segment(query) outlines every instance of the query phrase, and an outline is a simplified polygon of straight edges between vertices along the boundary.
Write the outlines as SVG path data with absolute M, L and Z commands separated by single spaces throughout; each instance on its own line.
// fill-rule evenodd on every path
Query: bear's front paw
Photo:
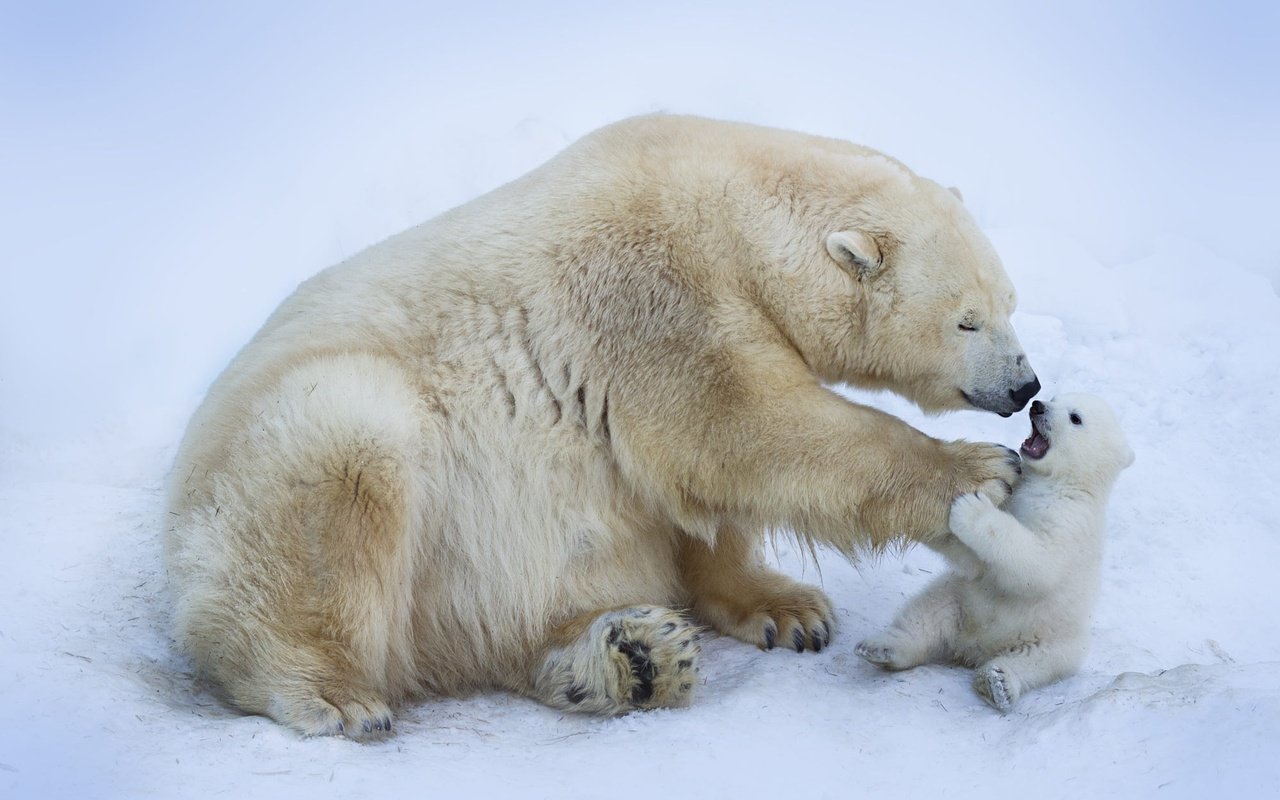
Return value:
M 835 617 L 830 599 L 820 590 L 764 568 L 756 568 L 744 574 L 740 573 L 711 591 L 704 590 L 695 596 L 695 608 L 700 618 L 718 631 L 767 650 L 781 647 L 801 652 L 808 650 L 819 652 L 829 645 L 835 630 Z
M 976 492 L 987 495 L 997 507 L 1005 503 L 1020 480 L 1022 473 L 1022 461 L 1017 452 L 1001 445 L 986 443 L 952 442 L 950 446 L 957 457 L 957 467 L 954 487 L 958 495 Z

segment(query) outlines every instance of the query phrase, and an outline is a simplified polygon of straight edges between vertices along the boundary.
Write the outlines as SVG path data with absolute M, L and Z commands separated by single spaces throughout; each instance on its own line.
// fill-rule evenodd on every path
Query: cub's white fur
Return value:
M 888 669 L 907 669 L 937 658 L 977 667 L 974 688 L 996 708 L 1007 712 L 1023 692 L 1061 679 L 1076 672 L 1086 650 L 1088 618 L 1095 601 L 1104 536 L 1106 503 L 1117 476 L 1134 458 L 1113 412 L 1099 397 L 1071 393 L 1032 407 L 1033 436 L 1023 446 L 1024 478 L 1002 511 L 981 493 L 962 496 L 953 502 L 949 524 L 956 539 L 939 547 L 954 568 L 906 605 L 888 630 L 857 645 L 860 657 Z M 1049 450 L 1038 457 L 1039 448 L 1047 442 Z
M 997 445 L 933 440 L 889 415 L 848 402 L 826 388 L 823 381 L 891 389 L 932 410 L 976 406 L 1005 415 L 1021 409 L 1038 386 L 1009 323 L 1015 295 L 994 251 L 955 195 L 876 151 L 832 139 L 693 118 L 657 116 L 626 121 L 591 134 L 537 170 L 320 273 L 287 299 L 217 380 L 188 428 L 170 483 L 167 549 L 179 639 L 201 671 L 237 705 L 312 734 L 378 735 L 390 729 L 390 708 L 412 698 L 503 687 L 560 707 L 608 714 L 686 703 L 695 684 L 694 620 L 765 648 L 821 649 L 832 635 L 833 614 L 826 595 L 766 568 L 759 553 L 765 530 L 784 526 L 849 553 L 900 537 L 927 542 L 944 536 L 952 499 L 979 489 L 1003 496 L 1016 478 L 1016 456 Z

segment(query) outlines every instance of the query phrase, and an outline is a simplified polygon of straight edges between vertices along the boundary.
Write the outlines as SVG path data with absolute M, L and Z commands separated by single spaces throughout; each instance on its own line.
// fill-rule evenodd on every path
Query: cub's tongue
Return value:
M 1033 459 L 1038 459 L 1043 457 L 1047 452 L 1049 448 L 1049 442 L 1037 431 L 1033 430 L 1032 434 L 1021 444 L 1021 452 L 1026 456 Z

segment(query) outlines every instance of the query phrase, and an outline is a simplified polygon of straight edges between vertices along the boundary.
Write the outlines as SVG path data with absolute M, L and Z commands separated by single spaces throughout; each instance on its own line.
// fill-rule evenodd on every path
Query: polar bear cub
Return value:
M 1108 497 L 1119 473 L 1135 458 L 1110 407 L 1098 397 L 1070 393 L 1047 403 L 1033 402 L 1030 413 L 1032 432 L 1021 447 L 1025 475 L 1003 511 L 984 495 L 968 494 L 953 501 L 949 524 L 956 540 L 940 548 L 952 569 L 907 604 L 887 631 L 859 643 L 855 651 L 865 660 L 888 669 L 907 669 L 935 659 L 953 661 L 977 668 L 973 688 L 998 710 L 1008 711 L 1023 692 L 1066 678 L 1077 670 L 1086 651 L 1088 619 L 1097 593 Z

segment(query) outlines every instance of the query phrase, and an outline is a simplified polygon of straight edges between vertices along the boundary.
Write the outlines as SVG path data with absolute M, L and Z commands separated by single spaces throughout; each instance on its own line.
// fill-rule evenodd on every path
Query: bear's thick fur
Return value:
M 868 661 L 890 669 L 907 669 L 933 659 L 951 660 L 977 668 L 973 687 L 998 710 L 1009 711 L 1022 693 L 1069 676 L 1077 670 L 1087 648 L 1089 615 L 1096 597 L 1104 538 L 1106 505 L 1117 476 L 1135 459 L 1117 419 L 1107 403 L 1092 395 L 1070 394 L 1031 406 L 1032 434 L 1023 445 L 1025 475 L 1003 511 L 980 493 L 959 497 L 953 503 L 949 524 L 957 540 L 940 546 L 954 567 L 909 603 L 886 632 L 858 643 L 857 652 Z
M 902 538 L 929 541 L 945 535 L 952 499 L 975 490 L 1003 498 L 1017 478 L 1017 456 L 996 445 L 933 440 L 889 415 L 848 402 L 824 387 L 824 381 L 894 390 L 930 410 L 977 407 L 1008 415 L 1039 389 L 1009 323 L 1015 294 L 993 250 L 954 194 L 875 151 L 830 139 L 695 118 L 655 116 L 626 121 L 595 132 L 530 174 L 320 273 L 286 300 L 210 389 L 181 446 L 170 488 L 167 548 L 179 636 L 195 662 L 239 706 L 309 733 L 375 734 L 390 729 L 390 706 L 412 696 L 504 686 L 562 708 L 608 713 L 684 703 L 696 681 L 696 628 L 686 616 L 763 647 L 821 648 L 833 632 L 826 596 L 761 566 L 757 550 L 766 529 L 784 527 L 847 553 Z

